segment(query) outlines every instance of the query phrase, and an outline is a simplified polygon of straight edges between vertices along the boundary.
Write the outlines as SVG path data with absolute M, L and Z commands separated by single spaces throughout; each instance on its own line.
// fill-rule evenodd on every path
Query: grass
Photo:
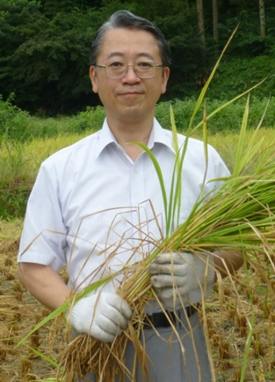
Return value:
M 65 147 L 94 132 L 94 130 L 89 130 L 81 134 L 67 134 L 49 138 L 39 138 L 24 142 L 14 142 L 7 139 L 0 141 L 1 148 L 0 153 L 0 218 L 5 219 L 22 218 L 25 212 L 26 204 L 29 193 L 32 187 L 40 165 L 43 160 L 53 153 Z M 239 137 L 238 133 L 227 130 L 223 132 L 209 133 L 208 139 L 209 143 L 213 145 L 221 155 L 230 170 L 232 171 L 237 144 Z M 266 137 L 265 142 L 271 141 L 274 136 L 274 128 L 261 128 L 261 135 Z M 253 133 L 251 129 L 246 132 L 246 140 L 249 141 Z M 199 139 L 203 138 L 201 131 L 197 131 L 192 135 Z
M 81 134 L 59 135 L 55 137 L 34 139 L 25 143 L 2 140 L 0 155 L 0 218 L 5 219 L 22 218 L 24 215 L 28 196 L 32 187 L 40 165 L 43 160 L 53 153 L 75 142 L 94 131 L 88 131 Z M 238 140 L 238 134 L 230 131 L 226 131 L 208 135 L 208 140 L 218 151 L 228 166 L 231 171 L 233 168 L 234 158 Z M 274 128 L 263 128 L 260 133 L 267 138 L 266 141 L 272 140 L 274 135 Z M 202 139 L 202 132 L 195 132 L 194 137 Z M 252 130 L 248 130 L 246 134 L 248 142 L 252 134 Z

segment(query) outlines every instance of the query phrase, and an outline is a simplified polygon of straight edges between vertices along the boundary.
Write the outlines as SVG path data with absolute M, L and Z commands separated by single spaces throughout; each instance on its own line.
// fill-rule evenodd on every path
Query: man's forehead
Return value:
M 113 28 L 115 29 L 110 29 L 105 32 L 102 43 L 103 47 L 107 45 L 123 46 L 125 44 L 132 44 L 130 45 L 138 44 L 151 46 L 153 47 L 158 45 L 157 41 L 154 35 L 149 32 L 143 30 L 137 29 L 117 28 Z
M 107 58 L 111 59 L 112 58 L 123 58 L 125 54 L 123 52 L 117 51 L 113 51 L 108 54 Z M 147 52 L 138 52 L 137 54 L 136 52 L 136 57 L 139 58 L 144 58 L 153 59 L 153 55 Z
M 154 54 L 160 53 L 158 43 L 155 37 L 149 32 L 137 29 L 118 28 L 116 29 L 110 29 L 106 31 L 102 41 L 101 48 L 101 53 L 103 53 L 109 57 L 118 56 L 122 56 L 130 52 L 138 56 L 142 55 L 147 57 L 152 58 Z

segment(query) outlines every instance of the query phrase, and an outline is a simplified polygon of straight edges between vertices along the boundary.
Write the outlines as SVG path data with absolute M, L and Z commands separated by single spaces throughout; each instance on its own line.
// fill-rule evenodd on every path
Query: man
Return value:
M 72 290 L 78 290 L 93 282 L 122 268 L 125 264 L 138 262 L 151 251 L 165 233 L 166 227 L 164 207 L 157 174 L 150 158 L 136 142 L 141 142 L 150 149 L 160 164 L 168 194 L 175 161 L 175 155 L 171 133 L 161 128 L 154 116 L 155 105 L 161 95 L 165 92 L 170 72 L 169 67 L 171 62 L 169 48 L 161 32 L 154 24 L 127 11 L 118 11 L 100 28 L 92 46 L 90 75 L 93 91 L 98 94 L 105 108 L 106 119 L 100 131 L 53 155 L 42 164 L 28 204 L 19 253 L 19 276 L 22 282 L 39 301 L 50 309 L 58 308 L 70 295 Z M 211 290 L 215 276 L 214 266 L 223 276 L 241 267 L 242 259 L 239 253 L 224 252 L 206 255 L 206 262 L 194 254 L 160 253 L 149 268 L 157 299 L 147 306 L 148 322 L 144 328 L 142 337 L 149 359 L 150 381 L 156 381 L 211 381 L 211 374 L 203 330 L 195 306 L 203 297 L 203 289 Z M 125 329 L 132 314 L 130 306 L 115 292 L 120 280 L 119 276 L 94 293 L 79 301 L 73 308 L 67 319 L 77 333 L 87 333 L 100 341 L 111 342 Z M 208 180 L 228 176 L 228 170 L 215 150 L 210 146 L 207 170 L 202 142 L 190 138 L 182 172 L 182 202 L 179 222 L 184 222 L 201 193 L 203 186 L 205 193 L 213 192 L 219 184 Z M 134 354 L 133 346 L 129 342 L 126 354 L 126 365 L 131 370 Z M 68 269 L 69 283 L 65 284 L 57 273 L 65 263 Z M 178 336 L 168 343 L 172 332 L 171 319 L 178 331 Z M 142 380 L 142 371 L 139 365 L 134 378 L 138 382 Z M 169 311 L 170 322 L 162 311 L 158 301 Z M 95 381 L 91 372 L 85 380 Z M 179 143 L 183 144 L 185 138 L 179 135 Z

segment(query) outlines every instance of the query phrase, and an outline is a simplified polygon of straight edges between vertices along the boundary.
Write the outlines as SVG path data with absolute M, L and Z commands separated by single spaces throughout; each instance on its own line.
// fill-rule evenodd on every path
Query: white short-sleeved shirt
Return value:
M 160 239 L 165 236 L 165 219 L 163 199 L 156 171 L 148 154 L 144 152 L 134 161 L 129 158 L 123 148 L 117 143 L 106 121 L 101 130 L 56 153 L 43 162 L 40 169 L 28 203 L 18 258 L 18 262 L 32 262 L 51 266 L 54 270 L 58 270 L 66 263 L 70 279 L 69 285 L 74 288 L 84 286 L 111 272 L 121 269 L 124 263 L 138 261 L 152 250 Z M 208 167 L 206 171 L 205 155 L 203 142 L 193 139 L 189 139 L 182 172 L 182 200 L 180 216 L 180 223 L 184 222 L 201 193 L 205 176 L 204 192 L 208 193 L 219 186 L 219 182 L 208 182 L 212 179 L 229 176 L 229 171 L 217 152 L 209 145 L 208 150 Z M 155 119 L 148 145 L 161 167 L 168 197 L 175 161 L 171 132 L 162 128 Z M 179 134 L 179 141 L 182 145 L 186 137 Z M 106 288 L 112 290 L 117 287 L 111 283 Z M 101 267 L 105 261 L 105 268 Z

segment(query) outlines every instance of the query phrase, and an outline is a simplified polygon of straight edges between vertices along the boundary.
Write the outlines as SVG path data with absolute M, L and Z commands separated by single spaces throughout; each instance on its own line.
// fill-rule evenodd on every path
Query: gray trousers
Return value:
M 177 337 L 173 332 L 171 327 L 165 328 L 158 328 L 158 334 L 152 329 L 144 329 L 141 337 L 141 341 L 145 347 L 149 360 L 148 366 L 150 378 L 150 382 L 162 382 L 166 381 L 173 382 L 211 382 L 211 372 L 203 328 L 201 324 L 197 312 L 189 318 L 189 327 L 185 317 L 181 317 L 182 324 L 177 323 L 178 334 L 181 339 L 181 346 Z M 132 368 L 135 351 L 131 342 L 129 342 L 126 349 L 126 365 L 131 372 Z M 125 376 L 125 382 L 148 382 L 139 364 L 133 379 Z M 97 382 L 96 377 L 90 372 L 86 377 L 78 382 Z M 114 382 L 122 381 L 117 377 Z M 192 326 L 192 330 L 190 332 L 190 326 Z

